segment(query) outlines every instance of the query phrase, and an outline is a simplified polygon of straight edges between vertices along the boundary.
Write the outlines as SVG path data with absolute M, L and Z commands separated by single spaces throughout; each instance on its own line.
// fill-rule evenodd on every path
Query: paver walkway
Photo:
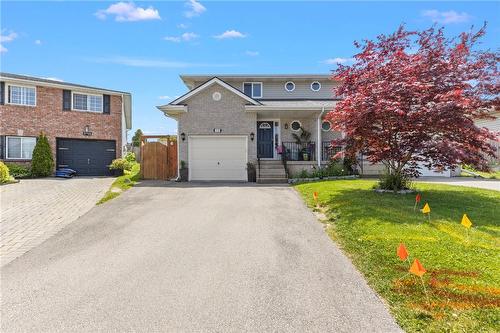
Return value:
M 91 209 L 107 190 L 113 181 L 113 178 L 85 178 L 63 179 L 50 178 L 22 180 L 17 184 L 4 185 L 0 187 L 0 266 L 5 265 L 41 243 Z
M 301 332 L 401 332 L 385 306 L 348 259 L 329 237 L 293 188 L 234 184 L 230 185 L 197 184 L 161 186 L 156 183 L 144 182 L 123 193 L 120 197 L 96 207 L 43 244 L 4 267 L 1 278 L 2 332 Z

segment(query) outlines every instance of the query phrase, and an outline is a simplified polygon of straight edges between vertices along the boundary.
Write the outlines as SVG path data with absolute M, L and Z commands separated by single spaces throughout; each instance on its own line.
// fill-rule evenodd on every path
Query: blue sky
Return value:
M 488 33 L 483 42 L 484 48 L 498 49 L 500 32 L 500 2 L 253 2 L 219 2 L 190 0 L 181 2 L 153 1 L 119 2 L 55 2 L 1 2 L 1 71 L 52 78 L 71 82 L 127 91 L 133 93 L 133 130 L 140 128 L 148 134 L 173 134 L 176 129 L 175 121 L 166 118 L 155 106 L 167 103 L 175 97 L 187 92 L 178 75 L 182 73 L 327 73 L 335 67 L 336 61 L 347 61 L 356 51 L 352 41 L 373 38 L 378 34 L 393 32 L 402 21 L 411 29 L 425 29 L 433 24 L 444 25 L 448 35 L 456 35 L 473 25 L 478 27 L 485 21 L 489 22 Z

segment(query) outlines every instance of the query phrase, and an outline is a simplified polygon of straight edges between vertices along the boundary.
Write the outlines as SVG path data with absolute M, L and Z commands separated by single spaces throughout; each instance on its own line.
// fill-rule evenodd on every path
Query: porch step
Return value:
M 266 160 L 264 161 L 260 161 L 260 170 L 257 170 L 257 183 L 271 184 L 286 183 L 288 182 L 285 169 L 281 161 L 277 160 Z
M 257 179 L 257 183 L 264 184 L 276 184 L 287 183 L 288 181 L 286 177 L 281 177 L 277 178 L 271 177 L 273 178 L 262 178 L 262 177 Z

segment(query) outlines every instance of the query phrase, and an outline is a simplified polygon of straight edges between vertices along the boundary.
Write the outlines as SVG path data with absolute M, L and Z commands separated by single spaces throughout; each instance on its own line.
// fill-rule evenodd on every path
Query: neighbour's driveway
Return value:
M 51 239 L 5 267 L 2 276 L 2 332 L 24 331 L 183 332 L 268 332 L 272 331 L 317 332 L 401 332 L 385 306 L 339 249 L 327 236 L 322 226 L 305 206 L 293 188 L 281 186 L 221 185 L 161 185 L 146 181 L 107 203 L 96 207 Z
M 84 178 L 64 179 L 53 178 L 22 180 L 20 183 L 0 186 L 0 266 L 4 265 L 23 254 L 52 236 L 92 208 L 107 190 L 113 181 L 113 178 Z
M 469 177 L 455 177 L 451 178 L 441 177 L 422 177 L 417 180 L 418 182 L 437 183 L 451 185 L 459 186 L 463 186 L 500 191 L 500 180 L 484 179 L 475 178 Z

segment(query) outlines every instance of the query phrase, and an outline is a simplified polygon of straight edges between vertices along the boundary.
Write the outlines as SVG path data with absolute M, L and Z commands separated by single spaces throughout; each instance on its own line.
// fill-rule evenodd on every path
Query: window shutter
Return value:
M 66 111 L 71 110 L 71 90 L 63 90 L 63 110 Z
M 5 103 L 5 82 L 0 82 L 0 105 L 4 105 Z
M 103 95 L 103 113 L 106 114 L 110 114 L 110 95 Z
M 5 136 L 0 136 L 0 159 L 5 159 Z

